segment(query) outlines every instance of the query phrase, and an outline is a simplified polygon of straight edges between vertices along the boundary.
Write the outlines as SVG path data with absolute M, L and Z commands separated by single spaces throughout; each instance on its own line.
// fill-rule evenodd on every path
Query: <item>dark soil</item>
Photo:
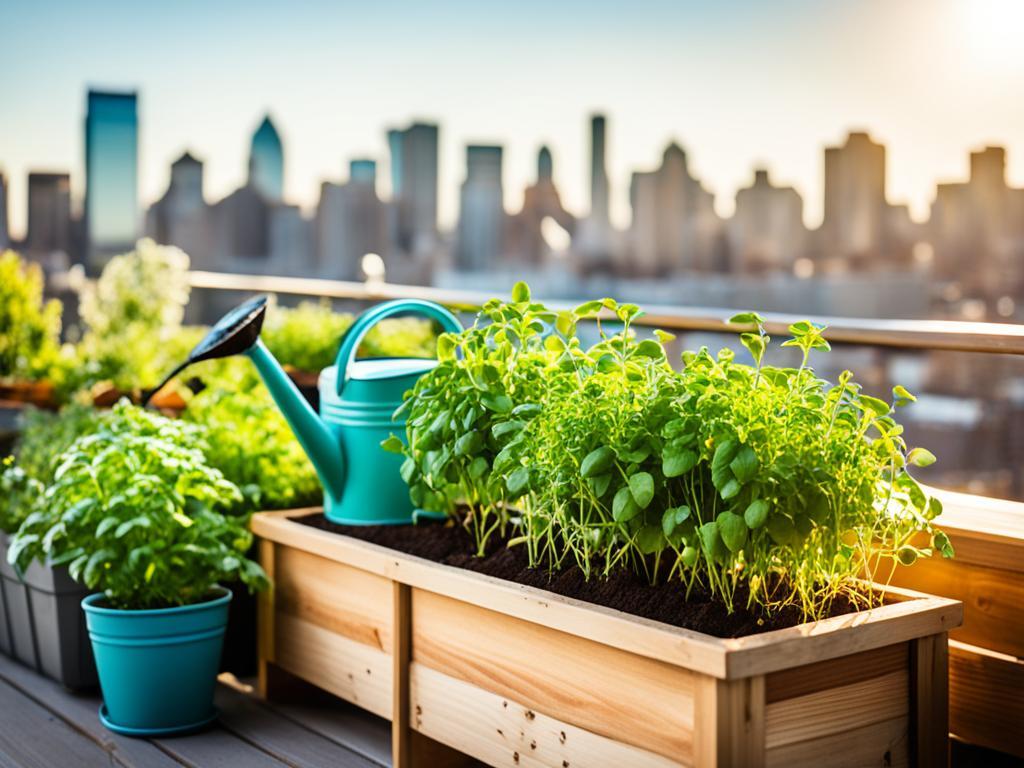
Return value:
M 735 611 L 730 614 L 723 603 L 696 586 L 687 599 L 684 586 L 677 580 L 652 586 L 642 577 L 624 568 L 615 571 L 606 579 L 593 575 L 589 581 L 575 564 L 554 572 L 528 567 L 525 548 L 508 546 L 495 535 L 486 556 L 479 558 L 473 554 L 475 548 L 469 534 L 463 528 L 436 522 L 421 522 L 415 525 L 375 526 L 349 526 L 332 523 L 321 514 L 293 518 L 298 522 L 325 531 L 342 534 L 446 565 L 461 568 L 552 592 L 571 598 L 596 604 L 667 624 L 725 638 L 739 637 L 794 626 L 802 622 L 800 611 L 794 608 L 785 609 L 770 617 L 745 609 L 746 595 L 737 593 Z M 830 616 L 841 615 L 857 609 L 846 600 L 838 599 L 833 604 Z

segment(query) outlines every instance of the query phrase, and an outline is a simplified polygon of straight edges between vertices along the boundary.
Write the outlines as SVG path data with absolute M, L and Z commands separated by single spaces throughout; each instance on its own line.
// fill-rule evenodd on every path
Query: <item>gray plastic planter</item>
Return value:
M 0 651 L 72 689 L 91 687 L 97 684 L 96 669 L 80 603 L 91 592 L 70 579 L 65 568 L 51 568 L 34 561 L 25 573 L 23 582 L 7 562 L 8 536 L 0 532 Z

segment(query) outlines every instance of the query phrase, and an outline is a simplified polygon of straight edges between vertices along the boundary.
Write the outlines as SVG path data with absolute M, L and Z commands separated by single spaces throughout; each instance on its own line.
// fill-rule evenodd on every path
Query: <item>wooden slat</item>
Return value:
M 901 567 L 896 569 L 893 581 L 897 585 L 962 601 L 964 614 L 963 625 L 951 631 L 950 636 L 959 641 L 1024 658 L 1024 573 L 968 563 L 958 557 L 951 560 L 936 558 L 921 559 L 912 567 Z M 1024 562 L 1024 547 L 1019 554 Z
M 413 661 L 524 705 L 529 711 L 523 715 L 524 721 L 539 713 L 601 735 L 683 761 L 692 757 L 694 675 L 688 671 L 415 588 L 413 592 Z
M 99 698 L 95 695 L 70 694 L 58 683 L 38 675 L 28 668 L 4 656 L 0 656 L 0 679 L 96 743 L 115 764 L 129 768 L 178 768 L 179 763 L 147 741 L 118 735 L 104 728 L 97 717 Z M 19 732 L 13 722 L 0 719 L 0 732 L 8 732 L 11 738 L 25 739 L 25 732 Z M 54 758 L 49 765 L 58 764 Z
M 207 768 L 237 768 L 240 764 L 250 768 L 288 768 L 288 764 L 253 746 L 220 727 L 214 727 L 203 732 L 201 738 L 190 738 L 186 737 L 166 738 L 152 741 L 163 751 L 185 765 Z
M 825 736 L 905 716 L 909 713 L 908 685 L 910 680 L 908 671 L 904 669 L 881 676 L 769 704 L 766 713 L 766 744 L 769 749 Z
M 927 487 L 928 494 L 938 497 L 943 504 L 943 512 L 934 523 L 949 535 L 956 551 L 956 560 L 962 563 L 971 563 L 1024 573 L 1024 503 L 953 492 Z
M 949 645 L 949 665 L 950 729 L 953 734 L 967 742 L 1006 752 L 1024 759 L 1024 661 L 1002 654 L 950 640 Z
M 696 684 L 694 751 L 694 765 L 700 768 L 765 768 L 766 733 L 765 678 L 760 676 L 739 680 L 721 680 L 701 675 Z
M 392 666 L 390 655 L 325 629 L 309 622 L 281 613 L 276 616 L 275 637 L 275 663 L 287 671 L 369 711 L 381 717 L 391 718 Z
M 909 724 L 907 715 L 849 730 L 845 730 L 819 738 L 794 743 L 769 749 L 767 753 L 767 768 L 856 768 L 906 768 L 909 764 L 908 734 Z
M 388 580 L 353 567 L 289 547 L 280 547 L 276 553 L 275 570 L 277 575 L 275 607 L 278 612 L 283 612 L 389 654 L 392 643 L 392 583 Z
M 908 640 L 913 637 L 946 631 L 960 623 L 960 604 L 947 599 L 923 597 L 856 614 L 735 640 L 725 640 L 655 622 L 537 589 L 454 568 L 306 526 L 289 520 L 287 515 L 254 515 L 252 525 L 256 535 L 422 589 L 458 598 L 459 600 L 642 656 L 727 680 L 753 676 Z
M 479 687 L 429 668 L 420 663 L 413 663 L 411 670 L 411 693 L 414 716 L 413 724 L 417 731 L 460 750 L 497 768 L 554 768 L 598 766 L 614 766 L 625 768 L 671 768 L 685 763 L 602 736 L 534 710 L 526 703 L 492 693 Z
M 911 640 L 918 637 L 945 632 L 960 625 L 962 618 L 962 605 L 948 598 L 923 596 L 906 600 L 907 592 L 897 595 L 894 590 L 893 595 L 902 599 L 881 607 L 766 633 L 722 641 L 729 650 L 727 657 L 727 678 L 733 679 L 801 666 L 823 660 L 832 659 Z
M 392 682 L 392 768 L 410 768 L 413 762 L 411 748 L 409 664 L 411 660 L 412 626 L 411 610 L 412 606 L 411 587 L 397 582 L 392 582 L 393 592 L 392 601 L 393 611 Z
M 270 587 L 257 596 L 257 621 L 258 687 L 261 697 L 267 698 L 271 695 L 268 669 L 267 665 L 273 663 L 275 657 L 274 642 L 274 623 L 276 587 L 275 582 L 275 559 L 276 545 L 270 540 L 260 540 L 259 544 L 260 562 L 270 581 Z
M 900 643 L 882 648 L 772 673 L 766 677 L 766 701 L 770 703 L 856 682 L 907 669 L 909 664 L 909 643 Z
M 378 768 L 378 764 L 355 752 L 282 716 L 254 698 L 222 685 L 217 689 L 216 702 L 220 712 L 219 722 L 224 729 L 293 768 L 320 768 L 327 765 L 339 768 Z
M 911 755 L 917 766 L 947 766 L 949 762 L 948 675 L 948 636 L 944 633 L 911 641 L 910 692 L 913 712 L 912 725 Z

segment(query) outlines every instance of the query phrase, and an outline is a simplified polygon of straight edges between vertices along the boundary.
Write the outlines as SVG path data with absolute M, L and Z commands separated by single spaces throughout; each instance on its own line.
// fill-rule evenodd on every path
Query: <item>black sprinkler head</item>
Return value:
M 159 391 L 180 372 L 193 363 L 205 360 L 228 357 L 245 352 L 255 344 L 260 334 L 266 311 L 267 298 L 264 294 L 247 301 L 230 311 L 217 322 L 191 352 L 186 360 L 178 366 L 155 388 L 149 391 L 143 402 L 143 406 L 147 405 L 154 394 Z

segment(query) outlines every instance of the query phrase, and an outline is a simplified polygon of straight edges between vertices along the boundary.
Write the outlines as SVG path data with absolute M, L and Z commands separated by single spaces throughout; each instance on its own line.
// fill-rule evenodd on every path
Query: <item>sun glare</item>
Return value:
M 980 63 L 993 66 L 1008 66 L 1024 68 L 1024 47 L 1021 43 L 1021 31 L 1024 27 L 1024 3 L 1019 0 L 964 0 L 962 6 L 968 48 L 972 57 Z

